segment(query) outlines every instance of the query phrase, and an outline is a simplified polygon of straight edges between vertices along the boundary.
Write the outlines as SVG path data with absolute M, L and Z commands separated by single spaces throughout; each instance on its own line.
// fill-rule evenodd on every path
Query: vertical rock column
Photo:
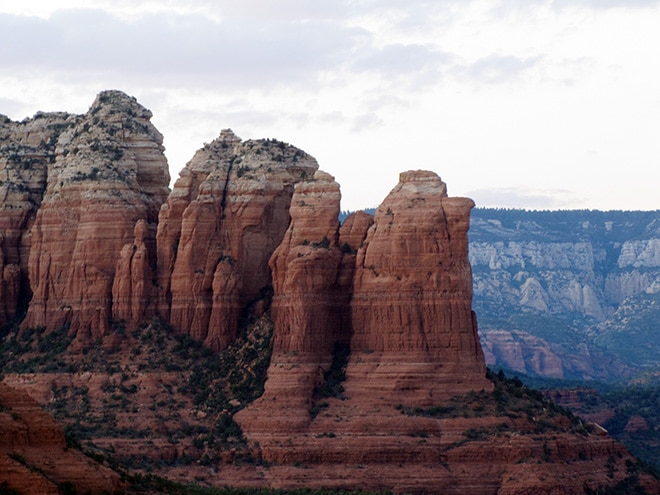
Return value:
M 347 343 L 350 337 L 349 329 L 344 325 L 349 297 L 348 288 L 341 285 L 342 253 L 339 244 L 339 221 L 340 195 L 339 186 L 330 175 L 318 170 L 313 180 L 296 184 L 290 210 L 291 223 L 281 243 L 271 258 L 274 294 L 272 309 L 274 321 L 273 350 L 264 395 L 239 416 L 242 425 L 258 431 L 303 431 L 311 420 L 308 411 L 311 405 L 314 388 L 322 382 L 324 373 L 331 365 L 334 342 Z
M 146 243 L 149 235 L 147 223 L 142 219 L 136 223 L 134 231 L 134 242 L 126 245 L 122 248 L 116 268 L 112 290 L 113 300 L 113 320 L 127 322 L 131 325 L 144 321 L 150 316 L 150 309 L 149 303 L 152 293 L 153 270 L 150 259 L 153 255 L 148 248 Z
M 48 165 L 55 159 L 55 148 L 59 135 L 62 131 L 76 122 L 77 116 L 61 113 L 38 113 L 34 118 L 26 119 L 21 122 L 13 122 L 0 114 L 0 326 L 7 324 L 19 316 L 20 304 L 27 301 L 31 294 L 28 282 L 28 261 L 30 245 L 30 232 L 36 212 L 40 205 L 46 186 Z
M 351 355 L 347 370 L 346 395 L 366 399 L 373 397 L 407 404 L 426 405 L 446 397 L 471 390 L 489 389 L 492 385 L 485 378 L 485 364 L 477 334 L 476 319 L 472 311 L 472 281 L 468 253 L 469 214 L 474 202 L 466 198 L 448 198 L 444 182 L 433 172 L 411 171 L 400 174 L 400 181 L 377 210 L 374 221 L 358 254 L 351 308 L 354 333 L 351 343 Z

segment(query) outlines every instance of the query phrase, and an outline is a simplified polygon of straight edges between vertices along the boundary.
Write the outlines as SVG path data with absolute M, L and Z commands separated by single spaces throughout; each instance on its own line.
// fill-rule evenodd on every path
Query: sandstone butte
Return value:
M 570 433 L 532 436 L 534 419 L 521 420 L 485 415 L 441 419 L 402 413 L 417 408 L 432 408 L 460 394 L 488 394 L 494 389 L 486 370 L 472 306 L 472 282 L 467 237 L 472 199 L 448 197 L 445 183 L 433 172 L 406 171 L 373 216 L 358 211 L 339 225 L 340 189 L 332 176 L 319 170 L 316 159 L 289 144 L 273 140 L 242 140 L 228 130 L 194 154 L 169 192 L 169 175 L 160 134 L 151 123 L 149 111 L 120 91 L 101 92 L 85 115 L 39 114 L 20 123 L 0 118 L 0 325 L 19 322 L 21 331 L 40 326 L 48 333 L 65 327 L 76 351 L 91 349 L 99 342 L 120 348 L 125 329 L 136 329 L 156 319 L 167 322 L 174 332 L 192 337 L 217 353 L 235 341 L 247 307 L 259 315 L 269 313 L 274 323 L 271 358 L 263 395 L 235 415 L 255 455 L 268 464 L 240 483 L 274 487 L 329 486 L 420 493 L 573 493 L 623 480 L 630 457 L 624 447 L 605 436 L 584 437 Z M 19 427 L 0 411 L 3 431 L 0 453 L 17 452 L 32 466 L 37 451 L 43 451 L 46 464 L 62 443 L 61 436 L 40 439 L 39 423 L 51 422 L 32 407 Z M 3 464 L 1 474 L 22 487 L 37 475 L 18 464 Z M 24 400 L 16 391 L 2 387 L 5 410 Z M 228 464 L 212 479 L 219 484 L 238 480 Z M 464 443 L 466 431 L 488 432 L 483 441 Z M 343 369 L 340 386 L 328 391 L 331 372 Z M 514 433 L 501 437 L 493 433 L 498 427 Z M 67 474 L 73 483 L 87 475 Z M 116 483 L 110 474 L 104 475 L 104 483 Z

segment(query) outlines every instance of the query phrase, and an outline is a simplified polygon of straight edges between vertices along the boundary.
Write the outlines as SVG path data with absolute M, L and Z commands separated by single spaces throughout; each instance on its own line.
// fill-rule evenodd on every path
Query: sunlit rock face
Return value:
M 153 253 L 157 211 L 168 195 L 169 172 L 162 145 L 162 136 L 150 122 L 151 113 L 132 98 L 118 91 L 107 91 L 100 94 L 86 114 L 66 123 L 66 129 L 58 136 L 53 160 L 48 163 L 45 190 L 30 233 L 28 269 L 32 297 L 23 325 L 27 327 L 44 327 L 55 329 L 67 324 L 79 343 L 90 342 L 108 332 L 112 319 L 112 290 L 117 259 L 123 246 L 132 239 L 136 221 L 146 222 L 145 240 Z
M 350 359 L 347 371 L 347 390 L 355 394 L 375 394 L 422 405 L 452 394 L 490 387 L 485 378 L 483 354 L 477 336 L 476 319 L 472 311 L 472 281 L 468 253 L 468 234 L 470 211 L 474 204 L 469 198 L 448 198 L 446 186 L 435 173 L 423 171 L 402 172 L 399 183 L 377 209 L 373 224 L 358 252 L 351 306 L 353 333 Z

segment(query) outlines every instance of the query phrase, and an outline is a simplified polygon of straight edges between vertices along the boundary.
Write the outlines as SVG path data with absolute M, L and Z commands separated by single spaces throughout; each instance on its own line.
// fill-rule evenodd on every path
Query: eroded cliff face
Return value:
M 437 462 L 437 455 L 425 448 L 420 450 L 394 438 L 416 426 L 415 421 L 402 416 L 395 404 L 411 407 L 431 406 L 457 394 L 492 390 L 493 384 L 488 380 L 471 305 L 470 267 L 467 261 L 467 234 L 472 200 L 447 197 L 445 185 L 435 173 L 417 171 L 402 173 L 400 181 L 380 207 L 374 219 L 364 213 L 355 213 L 340 227 L 336 219 L 339 211 L 339 187 L 325 174 L 317 174 L 314 181 L 297 184 L 292 201 L 292 221 L 284 240 L 271 259 L 274 283 L 273 313 L 274 317 L 273 353 L 263 396 L 236 416 L 248 438 L 260 445 L 259 452 L 270 463 L 370 463 L 373 468 L 406 460 Z M 330 430 L 342 441 L 309 441 Z
M 27 119 L 22 122 L 13 122 L 0 115 L 0 327 L 14 319 L 20 309 L 18 304 L 24 305 L 31 294 L 27 277 L 30 246 L 30 237 L 29 233 L 46 188 L 48 168 L 55 159 L 55 146 L 61 132 L 75 123 L 78 117 L 64 113 L 40 113 L 31 119 Z
M 224 349 L 235 337 L 241 311 L 272 283 L 267 261 L 281 242 L 290 220 L 289 208 L 294 184 L 314 175 L 319 166 L 315 159 L 293 146 L 272 140 L 242 141 L 229 130 L 224 130 L 217 139 L 200 150 L 181 173 L 167 202 L 161 209 L 158 233 L 158 265 L 159 311 L 177 331 L 188 333 L 214 350 Z
M 169 177 L 167 162 L 163 154 L 162 137 L 149 121 L 151 113 L 125 94 L 115 91 L 100 93 L 88 112 L 79 118 L 58 137 L 54 163 L 48 165 L 46 189 L 30 233 L 31 240 L 28 267 L 32 297 L 23 326 L 55 329 L 67 324 L 79 343 L 87 344 L 108 332 L 113 314 L 112 290 L 118 257 L 123 246 L 133 240 L 136 221 L 146 222 L 145 239 L 149 237 L 152 251 L 158 209 L 167 197 Z M 116 316 L 126 316 L 130 298 L 117 293 Z
M 434 493 L 440 485 L 445 493 L 559 493 L 621 481 L 629 457 L 620 444 L 591 433 L 527 391 L 487 377 L 472 306 L 472 279 L 467 240 L 472 200 L 448 197 L 445 184 L 434 172 L 406 171 L 373 217 L 360 211 L 339 224 L 340 186 L 303 151 L 275 140 L 242 141 L 228 129 L 194 155 L 168 195 L 169 178 L 160 135 L 149 122 L 150 112 L 122 92 L 102 92 L 85 116 L 54 114 L 19 123 L 4 122 L 2 170 L 10 179 L 0 190 L 4 195 L 0 265 L 2 269 L 0 323 L 16 319 L 21 303 L 29 301 L 21 332 L 8 331 L 4 348 L 25 356 L 1 356 L 15 374 L 4 378 L 28 390 L 43 403 L 70 401 L 70 410 L 88 414 L 85 425 L 109 424 L 94 433 L 99 446 L 176 464 L 176 458 L 194 458 L 194 465 L 173 466 L 178 476 L 208 476 L 209 483 L 275 487 L 326 486 Z M 543 307 L 543 285 L 530 280 L 525 291 L 529 307 Z M 631 246 L 625 260 L 655 259 L 653 246 Z M 11 417 L 7 437 L 15 450 L 26 428 Z M 257 467 L 231 466 L 245 454 L 268 462 Z M 538 352 L 538 366 L 548 366 L 552 357 Z M 53 427 L 48 439 L 61 444 L 61 434 Z M 537 465 L 554 462 L 550 477 Z M 257 379 L 268 369 L 263 395 Z M 17 452 L 33 466 L 28 447 Z M 607 477 L 608 458 L 614 459 L 614 475 Z M 43 482 L 11 463 L 34 483 Z M 550 428 L 554 436 L 542 436 L 539 427 Z M 187 437 L 176 446 L 165 439 Z M 0 427 L 8 416 L 0 409 Z M 62 416 L 73 424 L 75 414 Z
M 338 344 L 348 345 L 351 338 L 349 307 L 352 279 L 351 269 L 342 263 L 344 255 L 350 255 L 350 248 L 341 249 L 339 224 L 340 198 L 339 186 L 329 174 L 318 170 L 312 179 L 295 185 L 291 206 L 291 222 L 282 241 L 270 260 L 273 276 L 273 296 L 272 313 L 274 323 L 273 348 L 264 394 L 242 417 L 246 425 L 252 424 L 260 430 L 264 428 L 274 432 L 287 433 L 305 431 L 310 421 L 309 411 L 315 388 L 322 383 L 324 374 L 331 367 L 333 348 Z
M 390 399 L 426 405 L 451 393 L 458 393 L 490 387 L 485 378 L 485 366 L 477 335 L 476 318 L 472 311 L 472 283 L 467 236 L 472 200 L 465 198 L 448 198 L 444 182 L 433 172 L 413 171 L 401 174 L 399 183 L 377 209 L 374 221 L 358 254 L 351 308 L 354 333 L 351 344 L 351 356 L 347 370 L 347 390 L 378 395 L 389 395 Z

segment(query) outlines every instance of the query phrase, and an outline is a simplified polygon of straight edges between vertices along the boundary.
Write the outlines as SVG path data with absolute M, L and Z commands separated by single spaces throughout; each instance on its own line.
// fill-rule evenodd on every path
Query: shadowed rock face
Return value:
M 152 248 L 158 209 L 167 197 L 169 177 L 166 160 L 163 154 L 162 137 L 149 121 L 151 113 L 125 94 L 109 90 L 99 95 L 87 114 L 77 119 L 76 123 L 59 136 L 54 162 L 48 165 L 46 189 L 31 232 L 31 245 L 28 262 L 30 283 L 33 295 L 23 326 L 57 328 L 68 323 L 79 344 L 88 343 L 108 332 L 112 314 L 112 289 L 117 259 L 124 244 L 132 240 L 136 221 L 146 222 Z
M 24 303 L 30 297 L 30 292 L 27 274 L 30 245 L 29 233 L 47 185 L 47 172 L 55 158 L 55 147 L 58 137 L 62 131 L 76 122 L 77 117 L 64 113 L 39 113 L 34 118 L 15 123 L 0 115 L 0 326 L 5 325 L 18 315 L 20 301 Z
M 281 142 L 265 140 L 243 142 L 227 129 L 214 141 L 200 150 L 181 173 L 168 200 L 160 212 L 158 236 L 158 262 L 159 310 L 177 331 L 188 333 L 215 350 L 222 350 L 234 339 L 242 309 L 272 283 L 268 261 L 282 239 L 289 224 L 289 209 L 294 184 L 314 174 L 319 166 L 313 158 L 300 150 Z
M 339 186 L 329 174 L 317 170 L 313 180 L 296 184 L 291 204 L 291 222 L 282 241 L 270 260 L 273 276 L 274 295 L 272 309 L 274 323 L 273 350 L 264 394 L 248 415 L 262 427 L 265 420 L 272 431 L 299 431 L 307 426 L 310 419 L 308 410 L 315 386 L 321 382 L 332 361 L 332 350 L 336 342 L 349 343 L 350 331 L 347 317 L 351 277 L 345 277 L 340 246 L 339 225 L 340 197 Z M 273 405 L 275 400 L 278 414 L 268 414 Z

